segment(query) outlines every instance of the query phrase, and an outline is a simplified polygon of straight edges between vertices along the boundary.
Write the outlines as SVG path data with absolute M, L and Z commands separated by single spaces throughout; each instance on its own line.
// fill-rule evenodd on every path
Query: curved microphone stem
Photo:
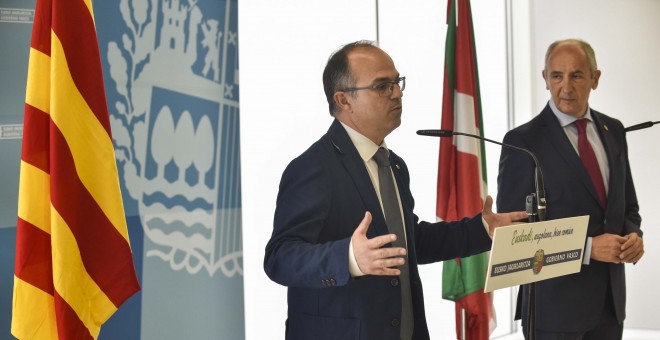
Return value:
M 511 145 L 492 140 L 487 138 L 470 134 L 460 132 L 452 131 L 453 136 L 454 135 L 459 135 L 471 137 L 478 137 L 478 139 L 482 139 L 486 141 L 506 147 L 514 149 L 525 152 L 526 153 L 532 157 L 536 165 L 538 165 L 538 161 L 535 155 L 530 151 L 526 149 Z
M 416 134 L 420 135 L 438 137 L 450 137 L 456 135 L 465 136 L 483 140 L 499 145 L 527 153 L 533 159 L 535 166 L 535 187 L 537 214 L 537 221 L 545 221 L 546 217 L 547 206 L 546 201 L 543 176 L 537 157 L 529 150 L 519 147 L 495 141 L 481 136 L 449 130 L 418 130 Z
M 546 203 L 544 187 L 544 182 L 542 172 L 537 158 L 534 153 L 529 150 L 515 146 L 499 142 L 483 137 L 465 133 L 453 131 L 452 132 L 453 135 L 458 135 L 472 137 L 478 137 L 483 140 L 509 148 L 521 151 L 526 153 L 531 156 L 535 164 L 535 187 L 536 193 L 538 221 L 545 221 L 546 217 Z

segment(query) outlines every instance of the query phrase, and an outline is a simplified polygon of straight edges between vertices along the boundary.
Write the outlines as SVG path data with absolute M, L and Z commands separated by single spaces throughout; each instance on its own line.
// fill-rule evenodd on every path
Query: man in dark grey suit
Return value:
M 625 132 L 621 122 L 590 108 L 588 104 L 589 93 L 597 88 L 601 72 L 597 68 L 595 53 L 589 44 L 580 40 L 571 39 L 554 42 L 547 50 L 543 75 L 551 97 L 543 111 L 529 122 L 508 132 L 503 142 L 530 150 L 538 157 L 545 181 L 548 220 L 575 216 L 590 215 L 583 264 L 579 273 L 537 282 L 535 298 L 536 339 L 621 339 L 625 314 L 625 282 L 624 263 L 634 263 L 640 260 L 644 252 L 638 204 L 629 165 Z M 526 196 L 534 191 L 534 165 L 529 156 L 518 151 L 504 148 L 501 155 L 498 182 L 497 207 L 499 211 L 511 211 L 524 208 Z M 522 305 L 523 329 L 527 333 L 529 286 L 522 286 Z
M 266 272 L 273 281 L 288 287 L 288 312 L 286 339 L 379 339 L 429 339 L 424 310 L 423 294 L 417 265 L 466 256 L 488 250 L 491 244 L 490 235 L 495 228 L 527 216 L 523 213 L 495 214 L 491 211 L 492 199 L 488 196 L 482 213 L 470 219 L 448 223 L 431 223 L 420 221 L 413 212 L 414 202 L 409 186 L 409 174 L 405 162 L 385 145 L 385 137 L 400 125 L 405 78 L 400 76 L 388 54 L 369 42 L 360 41 L 346 45 L 332 55 L 327 64 L 323 76 L 324 87 L 333 121 L 327 133 L 287 166 L 281 180 L 275 213 L 273 234 L 266 247 L 264 266 Z M 384 185 L 383 180 L 389 180 L 390 185 Z

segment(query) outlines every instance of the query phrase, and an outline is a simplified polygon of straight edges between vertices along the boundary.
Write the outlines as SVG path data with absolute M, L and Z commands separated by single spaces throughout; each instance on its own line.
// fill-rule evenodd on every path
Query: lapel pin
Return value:
M 608 131 L 608 126 L 607 125 L 603 125 L 604 130 L 607 131 Z
M 399 164 L 397 164 L 395 165 L 398 170 L 400 170 L 400 168 Z

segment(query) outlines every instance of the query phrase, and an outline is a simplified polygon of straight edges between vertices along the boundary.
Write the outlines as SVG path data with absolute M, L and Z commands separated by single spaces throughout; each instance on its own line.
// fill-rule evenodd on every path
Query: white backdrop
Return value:
M 283 339 L 286 314 L 286 288 L 271 282 L 262 270 L 264 248 L 270 236 L 278 184 L 284 167 L 326 131 L 331 121 L 322 89 L 321 76 L 328 55 L 342 44 L 360 39 L 376 40 L 375 1 L 353 0 L 285 0 L 281 1 L 241 0 L 239 10 L 241 81 L 241 122 L 246 334 L 247 339 Z M 577 2 L 563 1 L 535 1 L 531 7 L 515 13 L 521 21 L 531 23 L 530 27 L 515 26 L 515 52 L 526 51 L 531 60 L 515 60 L 516 67 L 532 66 L 519 72 L 526 78 L 516 80 L 517 84 L 539 85 L 543 53 L 549 41 L 569 36 L 579 36 L 594 43 L 603 75 L 600 88 L 592 95 L 594 107 L 621 119 L 627 125 L 658 118 L 658 114 L 648 108 L 659 87 L 650 79 L 659 79 L 657 65 L 659 27 L 651 20 L 658 17 L 660 3 L 653 0 L 593 0 Z M 379 3 L 380 44 L 393 58 L 400 73 L 407 77 L 402 125 L 387 138 L 388 145 L 404 157 L 411 171 L 411 187 L 416 200 L 416 213 L 425 220 L 434 220 L 438 140 L 414 135 L 417 129 L 439 128 L 444 55 L 446 0 L 383 1 Z M 505 1 L 472 0 L 486 137 L 500 141 L 507 129 L 507 83 Z M 628 141 L 641 151 L 631 151 L 631 159 L 646 228 L 645 242 L 647 251 L 645 259 L 629 271 L 629 299 L 627 327 L 659 328 L 651 322 L 650 301 L 660 301 L 652 286 L 659 276 L 650 271 L 657 258 L 653 230 L 659 219 L 653 208 L 660 202 L 652 196 L 659 186 L 651 177 L 658 165 L 657 150 L 640 145 L 652 145 L 651 134 L 657 135 L 658 128 L 637 133 Z M 432 339 L 450 339 L 454 334 L 454 304 L 441 299 L 441 264 L 420 266 L 425 292 L 427 316 Z M 538 112 L 547 98 L 545 90 L 526 88 L 532 100 L 516 99 L 517 123 L 522 123 Z M 510 294 L 506 289 L 495 294 L 499 325 L 495 335 L 509 332 Z M 495 196 L 499 146 L 487 146 L 487 162 L 490 194 Z M 652 153 L 655 157 L 645 157 L 641 152 Z

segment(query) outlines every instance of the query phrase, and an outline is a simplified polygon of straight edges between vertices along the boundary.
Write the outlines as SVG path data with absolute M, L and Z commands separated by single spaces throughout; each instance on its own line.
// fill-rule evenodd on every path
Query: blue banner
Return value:
M 134 297 L 102 328 L 101 339 L 244 339 L 243 261 L 241 217 L 241 180 L 240 171 L 237 1 L 199 0 L 122 0 L 94 2 L 95 13 L 114 143 L 131 239 L 143 291 Z

